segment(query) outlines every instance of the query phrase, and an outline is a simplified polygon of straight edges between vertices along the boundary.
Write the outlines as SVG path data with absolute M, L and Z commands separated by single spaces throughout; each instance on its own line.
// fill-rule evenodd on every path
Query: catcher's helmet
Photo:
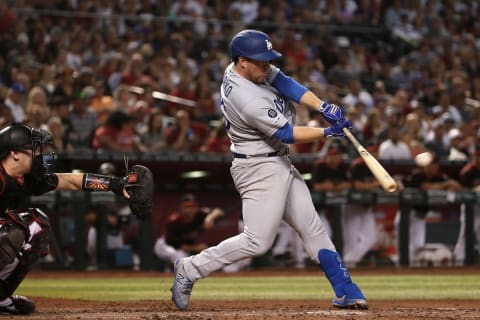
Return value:
M 271 38 L 266 33 L 255 30 L 247 29 L 236 34 L 232 39 L 230 45 L 230 56 L 232 60 L 238 57 L 243 57 L 258 61 L 268 61 L 280 58 L 282 54 L 273 49 Z
M 11 123 L 0 130 L 0 159 L 2 159 L 12 151 L 31 150 L 34 154 L 37 150 L 41 155 L 43 150 L 43 146 L 47 144 L 53 144 L 53 137 L 46 130 L 40 129 L 34 129 L 22 123 Z

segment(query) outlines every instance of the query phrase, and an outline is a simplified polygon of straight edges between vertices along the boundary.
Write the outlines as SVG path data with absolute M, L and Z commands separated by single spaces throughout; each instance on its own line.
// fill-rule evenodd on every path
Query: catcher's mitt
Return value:
M 151 171 L 147 167 L 139 165 L 135 165 L 130 168 L 124 187 L 130 196 L 128 200 L 130 208 L 133 214 L 140 218 L 143 218 L 152 214 L 153 208 L 153 176 Z

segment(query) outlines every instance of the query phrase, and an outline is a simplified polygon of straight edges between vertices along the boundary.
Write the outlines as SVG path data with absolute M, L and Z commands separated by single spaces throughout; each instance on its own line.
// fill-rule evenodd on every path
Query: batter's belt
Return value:
M 277 151 L 270 152 L 268 153 L 264 153 L 251 155 L 236 153 L 234 151 L 233 156 L 235 158 L 245 159 L 252 158 L 265 157 L 269 157 L 284 156 L 289 154 L 289 150 L 290 149 L 286 148 L 285 149 Z

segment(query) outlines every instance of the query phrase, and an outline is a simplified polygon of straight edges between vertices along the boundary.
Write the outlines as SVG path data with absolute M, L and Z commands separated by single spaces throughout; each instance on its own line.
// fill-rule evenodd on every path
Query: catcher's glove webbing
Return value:
M 151 171 L 147 167 L 139 165 L 133 165 L 130 169 L 126 177 L 123 178 L 125 182 L 124 188 L 130 196 L 128 200 L 130 208 L 133 214 L 140 218 L 142 218 L 152 214 L 153 208 L 153 176 Z

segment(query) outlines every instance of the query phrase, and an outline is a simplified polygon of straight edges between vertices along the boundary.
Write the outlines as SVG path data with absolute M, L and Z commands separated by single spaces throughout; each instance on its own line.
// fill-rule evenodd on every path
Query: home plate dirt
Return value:
M 192 299 L 189 311 L 178 311 L 170 300 L 156 300 L 117 302 L 57 299 L 30 296 L 37 303 L 37 310 L 34 314 L 27 316 L 18 316 L 0 315 L 0 319 L 14 319 L 83 320 L 114 320 L 156 320 L 165 319 L 226 320 L 291 319 L 322 319 L 365 320 L 369 319 L 390 320 L 467 320 L 480 319 L 480 296 L 459 300 L 375 300 L 369 299 L 369 310 L 349 310 L 332 308 L 330 300 L 273 300 L 211 301 Z M 381 270 L 371 269 L 360 271 L 355 270 L 356 274 L 390 274 L 394 273 L 407 274 L 478 274 L 480 268 L 476 266 L 472 268 L 418 269 L 408 269 L 404 270 L 390 269 Z M 145 277 L 152 276 L 152 272 L 104 272 L 66 272 L 69 277 L 93 278 L 116 277 L 131 277 L 133 282 L 138 277 Z M 34 278 L 59 277 L 59 272 L 34 272 L 28 276 Z M 245 276 L 258 275 L 273 275 L 292 274 L 283 272 L 246 272 Z M 172 277 L 167 274 L 163 275 L 154 273 L 155 276 L 166 277 Z M 305 270 L 304 275 L 313 274 Z M 243 272 L 235 275 L 240 277 Z M 300 271 L 295 275 L 302 275 Z
M 277 301 L 260 300 L 250 301 L 192 301 L 190 311 L 178 311 L 170 301 L 108 302 L 35 298 L 38 310 L 35 314 L 23 317 L 16 316 L 11 319 L 65 319 L 69 320 L 94 319 L 122 319 L 131 320 L 144 319 L 148 320 L 171 319 L 226 320 L 235 319 L 243 320 L 272 319 L 337 319 L 354 320 L 379 319 L 386 320 L 391 319 L 404 320 L 436 319 L 441 320 L 480 319 L 480 305 L 478 300 L 451 301 L 447 300 L 423 301 L 419 300 L 411 301 L 406 300 L 398 301 L 370 301 L 371 306 L 370 310 L 351 310 L 333 309 L 328 301 Z

